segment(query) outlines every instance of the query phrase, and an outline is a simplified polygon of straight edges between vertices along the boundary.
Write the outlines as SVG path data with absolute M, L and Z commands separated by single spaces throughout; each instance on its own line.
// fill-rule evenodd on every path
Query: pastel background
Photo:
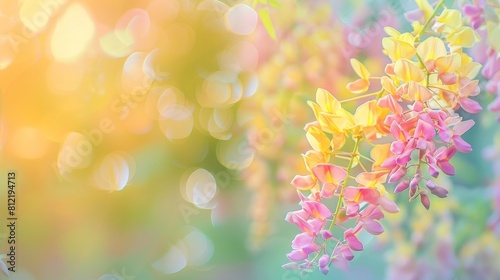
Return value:
M 9 279 L 138 279 L 325 279 L 318 271 L 306 275 L 282 269 L 297 229 L 284 221 L 285 214 L 297 207 L 298 197 L 289 180 L 305 169 L 300 154 L 308 149 L 303 125 L 315 118 L 306 103 L 319 87 L 329 90 L 339 99 L 352 97 L 345 85 L 355 77 L 348 60 L 357 56 L 373 73 L 382 72 L 387 59 L 382 53 L 383 26 L 410 28 L 403 14 L 417 6 L 411 1 L 227 1 L 150 0 L 140 1 L 46 0 L 0 1 L 0 254 L 8 254 L 7 234 L 6 171 L 17 171 L 17 266 Z M 365 242 L 368 246 L 352 260 L 350 274 L 333 268 L 328 277 L 339 279 L 497 279 L 500 275 L 500 226 L 492 212 L 500 212 L 500 160 L 500 129 L 494 114 L 486 110 L 472 117 L 477 125 L 463 137 L 474 146 L 472 153 L 455 157 L 456 177 L 441 179 L 450 191 L 449 198 L 433 201 L 430 212 L 400 196 L 396 200 L 402 212 L 386 217 L 383 234 Z M 478 100 L 486 108 L 492 97 L 483 93 Z

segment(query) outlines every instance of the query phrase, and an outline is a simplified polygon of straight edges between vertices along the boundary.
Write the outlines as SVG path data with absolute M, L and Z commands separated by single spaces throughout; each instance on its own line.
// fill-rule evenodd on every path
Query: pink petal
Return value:
M 405 142 L 399 141 L 395 141 L 391 143 L 390 150 L 392 152 L 399 155 L 400 154 L 404 151 L 405 146 Z
M 306 245 L 312 242 L 313 242 L 314 238 L 315 237 L 308 233 L 301 233 L 297 235 L 296 236 L 292 242 L 292 249 L 300 249 Z
M 437 196 L 438 197 L 443 198 L 447 197 L 448 193 L 448 191 L 444 188 L 438 186 L 438 187 L 434 188 L 436 189 L 431 190 L 431 193 Z
M 442 73 L 438 75 L 439 79 L 441 80 L 444 85 L 451 85 L 456 83 L 457 78 L 455 74 L 451 73 Z
M 453 142 L 457 150 L 463 153 L 467 153 L 472 151 L 472 146 L 464 140 L 459 136 L 455 136 L 451 139 L 453 139 Z
M 397 194 L 405 190 L 409 187 L 409 179 L 405 179 L 403 180 L 395 187 L 394 192 L 396 194 Z
M 370 207 L 372 209 L 367 217 L 370 220 L 379 220 L 385 217 L 383 213 L 379 208 L 374 205 L 369 205 L 371 206 L 367 208 L 367 211 Z
M 334 256 L 334 257 L 332 260 L 332 265 L 339 269 L 343 270 L 347 272 L 349 271 L 349 264 L 347 260 L 344 257 L 340 256 Z
M 351 250 L 347 245 L 343 245 L 339 247 L 338 248 L 338 252 L 340 252 L 344 258 L 348 261 L 351 261 L 354 257 L 354 255 Z
M 374 189 L 369 188 L 355 187 L 347 187 L 344 191 L 344 196 L 349 200 L 353 200 L 357 199 L 357 202 L 367 202 L 371 204 L 375 204 L 378 200 L 380 195 L 378 191 Z
M 314 174 L 318 179 L 319 180 L 324 183 L 330 183 L 337 184 L 344 180 L 347 176 L 347 172 L 343 169 L 342 168 L 332 164 L 317 164 L 312 170 Z
M 479 113 L 482 109 L 482 108 L 479 103 L 469 98 L 461 98 L 459 101 L 460 104 L 463 109 L 468 112 L 474 114 Z
M 378 100 L 377 104 L 379 107 L 386 108 L 390 109 L 393 113 L 397 115 L 401 115 L 402 113 L 402 108 L 400 104 L 396 101 L 392 95 L 388 95 L 383 97 Z
M 344 236 L 345 240 L 346 240 L 348 245 L 352 250 L 357 251 L 362 251 L 363 249 L 363 245 L 359 240 L 354 234 L 349 234 Z
M 308 255 L 314 252 L 318 251 L 318 245 L 314 243 L 310 243 L 308 244 L 307 244 L 303 247 L 301 248 L 303 252 L 307 254 Z
M 462 9 L 464 13 L 465 14 L 470 17 L 472 16 L 476 16 L 480 14 L 481 13 L 481 9 L 478 7 L 474 5 L 469 4 L 465 4 Z
M 359 208 L 360 208 L 358 203 L 352 201 L 348 201 L 346 204 L 346 215 L 349 217 L 356 216 L 354 215 L 358 214 Z
M 331 198 L 334 196 L 336 189 L 337 191 L 338 186 L 330 183 L 325 183 L 322 188 L 320 193 L 321 197 L 327 198 Z
M 291 253 L 287 254 L 288 259 L 295 262 L 301 261 L 307 258 L 309 256 L 306 253 L 299 249 L 300 250 L 293 250 Z
M 326 223 L 325 220 L 319 219 L 313 219 L 307 222 L 309 226 L 310 230 L 313 234 L 319 234 L 320 230 L 321 231 L 325 224 Z
M 329 256 L 325 254 L 319 259 L 319 261 L 318 262 L 320 271 L 326 276 L 329 271 L 329 265 L 328 267 L 329 261 Z
M 453 166 L 447 161 L 438 161 L 437 166 L 446 174 L 451 176 L 455 175 L 455 170 Z
M 475 124 L 474 120 L 469 120 L 461 122 L 460 122 L 456 124 L 455 125 L 453 128 L 453 134 L 456 135 L 461 135 L 465 133 L 467 131 Z
M 400 210 L 395 202 L 394 202 L 387 197 L 385 196 L 381 196 L 380 199 L 380 205 L 386 212 L 391 213 L 396 213 Z
M 431 140 L 435 135 L 435 131 L 434 126 L 424 121 L 420 120 L 418 120 L 414 135 L 416 137 L 425 136 L 423 137 L 427 140 Z
M 437 178 L 439 174 L 439 172 L 434 166 L 430 165 L 429 166 L 429 173 L 432 177 Z
M 426 182 L 427 189 L 428 187 L 431 191 L 437 187 L 437 186 L 433 181 L 429 180 Z
M 391 172 L 392 174 L 389 175 L 388 183 L 393 183 L 398 181 L 406 175 L 406 168 L 405 168 L 401 166 L 399 167 L 396 168 L 398 169 L 392 169 L 395 170 L 393 173 L 391 169 Z
M 315 183 L 312 177 L 313 176 L 307 175 L 303 176 L 301 175 L 297 175 L 292 179 L 291 184 L 295 187 L 301 189 L 309 188 L 313 186 Z
M 370 233 L 370 234 L 377 235 L 378 235 L 385 231 L 384 230 L 380 223 L 376 221 L 372 220 L 364 220 L 363 223 L 363 227 L 366 231 Z
M 442 141 L 443 140 L 445 142 L 449 143 L 451 139 L 452 135 L 452 134 L 449 129 L 445 129 L 447 130 L 439 130 L 438 134 Z
M 430 201 L 428 195 L 422 192 L 421 194 L 420 192 L 420 200 L 423 206 L 428 210 L 429 210 L 430 206 Z
M 333 233 L 332 235 L 331 231 L 324 229 L 326 230 L 322 230 L 321 233 L 322 237 L 324 240 L 331 239 L 333 237 Z
M 317 218 L 324 219 L 329 217 L 332 215 L 331 212 L 328 207 L 327 207 L 323 204 L 319 202 L 313 201 L 304 201 L 306 202 L 302 202 L 302 206 L 305 211 L 311 216 L 315 218 Z
M 413 149 L 410 145 L 410 143 L 408 143 L 408 144 L 406 147 L 404 152 L 398 156 L 396 158 L 396 163 L 400 166 L 406 166 L 406 165 L 411 159 L 411 154 L 413 150 Z M 414 141 L 413 142 L 414 144 Z

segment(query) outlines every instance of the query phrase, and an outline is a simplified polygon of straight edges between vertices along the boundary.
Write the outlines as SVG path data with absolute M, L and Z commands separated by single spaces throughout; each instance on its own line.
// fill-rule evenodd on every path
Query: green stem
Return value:
M 365 94 L 351 98 L 345 99 L 340 101 L 340 103 L 346 103 L 344 102 L 354 101 L 360 99 L 361 99 L 372 96 L 378 95 L 380 94 L 380 90 L 379 92 L 369 93 L 370 94 Z M 383 89 L 382 90 L 383 92 Z
M 444 4 L 445 0 L 441 0 L 435 7 L 433 12 L 420 31 L 416 36 L 418 38 L 423 34 L 429 25 L 432 20 L 436 15 L 439 8 Z
M 349 175 L 354 163 L 354 160 L 357 156 L 359 145 L 361 141 L 361 137 L 357 137 L 356 140 L 351 157 L 351 158 L 347 167 L 347 176 L 343 183 L 341 187 L 341 190 L 337 204 L 335 212 L 335 215 L 329 229 L 330 233 L 335 224 L 339 214 L 340 209 L 344 196 L 344 191 L 347 186 L 348 180 Z
M 426 76 L 426 82 L 425 87 L 428 87 L 429 83 L 429 77 L 430 75 L 427 69 L 425 64 L 422 59 L 418 53 L 415 54 L 417 58 L 422 66 Z

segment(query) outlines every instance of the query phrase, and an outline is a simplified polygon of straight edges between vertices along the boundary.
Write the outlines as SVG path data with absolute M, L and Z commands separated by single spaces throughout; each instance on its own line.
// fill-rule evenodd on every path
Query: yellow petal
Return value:
M 462 26 L 462 18 L 461 13 L 459 10 L 453 9 L 445 9 L 437 19 L 436 22 L 436 26 L 438 26 L 437 30 L 435 31 L 440 32 L 448 33 L 452 32 Z
M 331 146 L 332 144 L 332 150 L 334 150 L 334 151 L 342 149 L 345 143 L 347 138 L 345 133 L 333 132 L 332 135 Z
M 372 168 L 374 170 L 378 170 L 382 169 L 380 166 L 388 157 L 392 155 L 392 153 L 390 149 L 391 144 L 390 143 L 386 144 L 377 145 L 370 151 L 370 155 L 374 162 Z
M 356 81 L 348 83 L 346 87 L 349 91 L 355 94 L 358 94 L 366 92 L 368 89 L 370 84 L 369 80 L 360 79 L 356 80 Z
M 341 104 L 340 103 L 331 93 L 324 89 L 318 88 L 316 94 L 316 101 L 323 111 L 328 112 L 334 112 L 340 109 L 341 108 Z
M 456 71 L 460 68 L 462 60 L 460 54 L 456 53 L 440 57 L 435 61 L 436 67 L 437 68 L 439 73 L 443 73 L 445 72 L 452 73 Z
M 376 108 L 375 108 L 377 100 L 371 100 L 362 104 L 357 108 L 355 112 L 354 117 L 356 119 L 356 123 L 366 127 L 367 126 L 374 126 L 376 123 L 377 119 L 376 112 L 375 113 Z
M 329 162 L 330 158 L 330 155 L 326 156 L 322 153 L 317 151 L 311 150 L 309 150 L 309 151 L 302 155 L 306 168 L 309 172 L 312 172 L 312 168 L 314 168 L 317 164 L 327 162 Z
M 428 20 L 433 12 L 433 8 L 429 3 L 427 0 L 415 0 L 416 4 L 418 5 L 419 9 L 423 11 L 425 16 L 425 20 Z
M 423 102 L 431 99 L 432 97 L 432 92 L 422 85 L 421 84 L 410 81 L 408 85 L 408 94 L 410 99 L 416 101 L 421 101 Z
M 420 82 L 424 79 L 425 75 L 423 71 L 409 60 L 405 59 L 399 59 L 395 64 L 394 68 L 395 74 L 405 82 L 413 81 L 416 82 Z
M 429 38 L 422 42 L 417 48 L 417 52 L 424 62 L 426 62 L 430 60 L 434 60 L 439 57 L 447 55 L 446 47 L 445 46 L 444 42 L 440 39 L 436 37 L 429 37 Z
M 414 47 L 413 43 L 395 38 L 391 37 L 386 37 L 382 39 L 382 44 L 386 53 L 393 62 L 401 58 L 407 58 L 407 59 L 411 58 L 415 55 L 416 51 L 415 47 Z
M 322 108 L 317 104 L 311 101 L 307 101 L 307 103 L 311 108 L 312 109 L 316 119 L 319 120 L 319 115 L 322 111 Z
M 480 70 L 482 66 L 480 63 L 474 62 L 470 62 L 462 67 L 460 70 L 460 74 L 462 77 L 466 77 L 470 79 L 474 79 L 476 77 Z
M 399 31 L 391 27 L 387 26 L 383 28 L 385 29 L 384 30 L 389 36 L 396 37 L 400 36 L 402 34 Z
M 353 69 L 358 76 L 362 79 L 366 80 L 370 77 L 370 73 L 369 72 L 364 65 L 354 58 L 352 58 L 351 60 L 350 58 L 350 63 Z
M 307 139 L 309 143 L 314 150 L 319 151 L 325 153 L 329 152 L 330 146 L 330 140 L 320 128 L 314 126 L 310 126 L 307 131 L 306 136 Z
M 491 31 L 488 35 L 490 47 L 491 45 L 495 51 L 500 52 L 500 39 L 499 41 L 500 35 L 500 25 L 497 25 L 494 29 L 493 27 Z
M 396 92 L 396 88 L 392 80 L 387 76 L 383 76 L 381 79 L 381 84 L 383 89 L 388 92 L 388 93 L 393 94 Z
M 451 45 L 455 46 L 468 48 L 472 47 L 475 43 L 480 41 L 480 38 L 478 34 L 470 27 L 466 26 L 462 26 L 454 31 L 447 35 L 446 38 L 450 43 Z M 498 38 L 494 40 L 498 41 Z

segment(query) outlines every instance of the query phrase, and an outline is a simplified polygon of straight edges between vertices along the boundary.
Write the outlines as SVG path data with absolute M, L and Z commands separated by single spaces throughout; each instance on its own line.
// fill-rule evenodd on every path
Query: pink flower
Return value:
M 468 4 L 464 5 L 462 9 L 465 15 L 469 17 L 471 25 L 474 29 L 478 29 L 484 22 L 484 8 L 486 4 L 486 0 L 478 0 L 476 5 L 470 4 Z
M 319 260 L 318 262 L 320 271 L 325 275 L 327 275 L 329 271 L 329 259 L 330 259 L 328 255 L 324 254 Z
M 433 153 L 427 153 L 427 157 L 429 168 L 429 172 L 431 176 L 436 177 L 439 175 L 439 171 L 437 170 L 438 166 L 445 174 L 450 175 L 454 175 L 455 171 L 454 167 L 448 162 L 453 156 L 457 150 L 455 146 L 451 146 L 447 148 L 442 146 Z
M 305 212 L 311 217 L 313 217 L 319 219 L 324 220 L 332 215 L 332 214 L 328 207 L 327 207 L 323 204 L 319 202 L 313 201 L 304 201 L 306 202 L 302 202 L 302 206 Z
M 381 234 L 384 230 L 380 223 L 377 220 L 383 219 L 384 215 L 380 209 L 375 205 L 369 205 L 363 212 L 359 220 L 362 226 L 365 230 L 371 234 L 376 235 L 377 235 Z
M 458 92 L 459 97 L 458 98 L 458 102 L 463 109 L 468 112 L 474 114 L 480 112 L 482 109 L 478 102 L 467 97 L 471 96 L 475 96 L 479 94 L 480 90 L 478 84 L 478 80 L 471 81 L 467 78 L 462 78 L 460 81 L 461 87 Z
M 394 193 L 397 194 L 405 190 L 409 187 L 409 179 L 405 179 L 398 183 L 394 190 Z
M 355 251 L 362 251 L 363 249 L 363 245 L 356 236 L 353 231 L 353 229 L 349 229 L 344 232 L 344 238 L 351 249 Z
M 453 143 L 457 150 L 463 153 L 467 153 L 472 151 L 472 149 L 471 145 L 462 139 L 461 136 L 473 126 L 475 122 L 472 120 L 468 120 L 463 122 L 458 123 L 453 127 L 451 139 L 452 143 Z
M 291 184 L 298 189 L 308 189 L 312 188 L 315 184 L 316 183 L 312 176 L 308 175 L 303 176 L 301 175 L 296 175 L 292 180 Z
M 334 195 L 336 190 L 339 185 L 347 176 L 347 172 L 340 167 L 333 164 L 318 164 L 311 170 L 316 177 L 323 185 L 321 191 L 321 196 L 326 198 L 330 198 Z
M 351 251 L 348 245 L 341 245 L 336 248 L 333 253 L 332 260 L 332 265 L 336 267 L 345 271 L 349 271 L 349 264 L 348 262 L 354 258 L 354 256 Z

